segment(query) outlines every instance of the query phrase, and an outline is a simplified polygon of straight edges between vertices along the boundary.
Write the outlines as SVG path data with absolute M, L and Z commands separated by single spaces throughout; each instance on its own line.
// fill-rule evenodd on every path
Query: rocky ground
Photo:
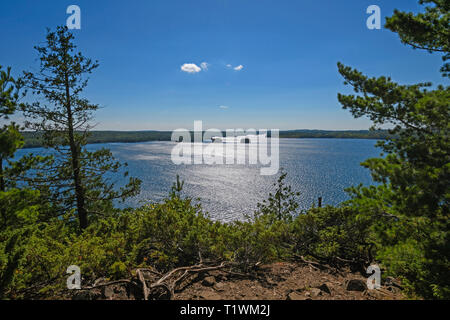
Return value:
M 182 282 L 171 299 L 180 300 L 248 300 L 258 299 L 265 300 L 392 300 L 405 299 L 400 283 L 394 279 L 389 278 L 383 283 L 381 288 L 374 290 L 368 290 L 366 283 L 366 279 L 362 274 L 343 270 L 336 272 L 320 269 L 310 265 L 284 262 L 261 266 L 256 274 L 251 277 L 219 270 L 198 273 Z M 123 300 L 136 299 L 142 299 L 142 289 L 138 289 L 136 285 L 129 283 L 116 283 L 89 290 L 81 290 L 70 297 L 74 299 L 112 300 L 119 299 Z M 167 298 L 163 294 L 160 298 Z
M 333 274 L 308 266 L 291 263 L 275 263 L 261 268 L 259 273 L 265 276 L 252 279 L 234 279 L 219 271 L 212 272 L 201 281 L 197 281 L 175 295 L 175 299 L 238 300 L 242 299 L 247 300 L 257 299 L 270 300 L 360 300 L 387 299 L 403 299 L 400 286 L 395 280 L 377 290 L 368 290 L 365 278 L 359 274 L 341 271 L 337 274 Z

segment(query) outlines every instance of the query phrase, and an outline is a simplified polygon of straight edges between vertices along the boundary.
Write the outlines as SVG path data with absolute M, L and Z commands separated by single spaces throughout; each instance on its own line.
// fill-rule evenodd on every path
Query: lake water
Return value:
M 127 201 L 127 206 L 138 206 L 149 201 L 159 201 L 168 195 L 177 174 L 185 181 L 183 192 L 186 196 L 201 199 L 202 207 L 209 212 L 212 218 L 227 221 L 241 219 L 244 214 L 251 214 L 256 208 L 257 203 L 267 198 L 268 193 L 274 190 L 273 184 L 279 176 L 260 176 L 260 165 L 206 165 L 174 165 L 171 160 L 171 152 L 176 143 L 159 141 L 142 143 L 113 143 L 88 145 L 91 150 L 103 147 L 109 148 L 117 159 L 122 162 L 127 162 L 130 175 L 142 179 L 142 189 L 140 195 Z M 376 140 L 354 139 L 280 139 L 280 165 L 287 173 L 286 182 L 292 186 L 293 190 L 301 193 L 299 198 L 300 208 L 307 209 L 317 202 L 317 197 L 323 197 L 323 204 L 337 205 L 348 198 L 345 188 L 362 183 L 366 185 L 373 183 L 369 171 L 359 165 L 367 158 L 379 156 L 380 150 L 374 147 Z M 16 156 L 32 151 L 34 153 L 43 153 L 44 149 L 25 149 L 19 151 Z

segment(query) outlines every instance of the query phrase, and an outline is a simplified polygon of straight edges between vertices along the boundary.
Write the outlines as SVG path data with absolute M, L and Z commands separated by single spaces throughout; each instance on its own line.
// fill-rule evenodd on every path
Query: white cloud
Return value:
M 210 64 L 206 62 L 202 62 L 199 66 L 197 64 L 193 63 L 186 63 L 181 66 L 181 71 L 193 74 L 194 73 L 198 73 L 202 71 L 206 71 L 210 68 Z M 236 71 L 240 71 L 243 70 L 244 66 L 243 65 L 239 65 L 235 67 L 234 68 L 232 64 L 227 64 L 226 67 L 230 69 L 232 69 Z
M 191 63 L 186 63 L 181 66 L 181 70 L 184 72 L 191 73 L 197 73 L 201 71 L 202 69 L 195 64 Z
M 230 107 L 222 105 L 218 107 L 221 108 L 219 109 L 225 110 L 229 108 Z
M 206 62 L 202 62 L 200 65 L 201 69 L 205 70 L 204 71 L 208 70 L 209 64 Z

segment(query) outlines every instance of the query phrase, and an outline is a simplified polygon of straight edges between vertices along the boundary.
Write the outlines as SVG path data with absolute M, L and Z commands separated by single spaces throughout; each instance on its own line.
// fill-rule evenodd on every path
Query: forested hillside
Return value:
M 172 132 L 170 131 L 90 131 L 90 135 L 86 138 L 88 143 L 98 143 L 121 142 L 125 143 L 130 142 L 163 141 L 170 141 Z M 280 138 L 327 138 L 372 139 L 386 139 L 391 136 L 387 130 L 378 130 L 374 131 L 364 130 L 350 130 L 342 131 L 320 130 L 291 130 L 287 131 L 280 131 Z M 42 133 L 36 132 L 25 131 L 21 133 L 25 138 L 24 148 L 42 147 L 41 139 Z M 225 132 L 222 133 L 225 137 Z M 193 133 L 191 135 L 193 138 Z

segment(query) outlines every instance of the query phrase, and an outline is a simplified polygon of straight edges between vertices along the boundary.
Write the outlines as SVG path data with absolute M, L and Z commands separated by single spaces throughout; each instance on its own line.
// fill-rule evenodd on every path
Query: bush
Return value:
M 353 206 L 313 208 L 305 212 L 297 211 L 296 194 L 284 185 L 284 173 L 276 185 L 276 192 L 260 205 L 254 216 L 244 221 L 225 223 L 214 221 L 191 199 L 181 197 L 182 182 L 177 182 L 168 198 L 160 203 L 153 203 L 140 208 L 123 210 L 96 220 L 80 234 L 75 216 L 70 214 L 44 222 L 39 221 L 38 207 L 26 208 L 8 212 L 11 225 L 0 232 L 0 293 L 2 298 L 55 298 L 66 292 L 67 266 L 76 265 L 81 269 L 83 286 L 92 285 L 97 278 L 112 280 L 131 277 L 133 268 L 150 267 L 164 273 L 179 266 L 187 266 L 199 263 L 216 264 L 227 261 L 240 271 L 251 273 L 256 264 L 290 260 L 301 255 L 333 266 L 352 265 L 360 268 L 372 262 L 375 253 L 388 274 L 405 277 L 405 286 L 412 290 L 422 285 L 424 290 L 434 289 L 431 295 L 444 297 L 449 294 L 442 285 L 442 279 L 449 279 L 448 273 L 442 273 L 446 262 L 444 258 L 441 265 L 436 265 L 437 258 L 430 259 L 428 255 L 441 253 L 440 244 L 447 243 L 436 234 L 436 252 L 425 253 L 420 240 L 423 234 L 431 234 L 434 222 L 422 220 L 404 222 L 380 215 L 379 210 L 368 210 L 370 206 L 357 206 L 353 199 Z M 383 247 L 379 241 L 380 231 L 385 243 L 399 244 Z M 397 238 L 409 237 L 411 241 L 398 243 Z M 391 229 L 379 228 L 386 225 L 386 221 L 391 221 Z M 434 277 L 436 286 L 430 286 L 429 279 Z
M 350 261 L 360 266 L 365 263 L 370 263 L 372 259 L 370 249 L 373 245 L 373 236 L 370 230 L 372 223 L 371 219 L 363 215 L 359 215 L 357 211 L 349 207 L 336 208 L 328 206 L 324 208 L 314 208 L 309 210 L 306 214 L 298 216 L 293 223 L 293 231 L 295 239 L 295 250 L 298 254 L 307 256 L 308 255 L 329 264 L 341 264 L 346 261 Z

